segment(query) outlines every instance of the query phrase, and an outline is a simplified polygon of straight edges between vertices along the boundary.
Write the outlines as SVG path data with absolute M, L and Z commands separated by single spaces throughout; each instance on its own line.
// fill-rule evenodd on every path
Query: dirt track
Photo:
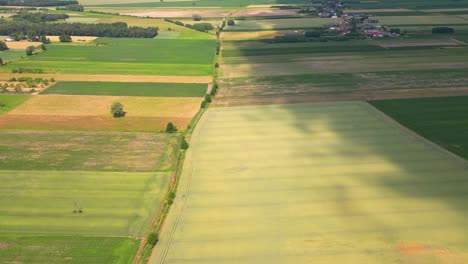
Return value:
M 7 80 L 13 77 L 17 78 L 18 77 L 46 78 L 48 79 L 53 78 L 57 81 L 86 81 L 93 82 L 97 81 L 116 82 L 151 82 L 174 83 L 211 83 L 213 77 L 209 76 L 161 76 L 139 75 L 95 75 L 73 74 L 18 74 L 0 73 L 0 80 Z

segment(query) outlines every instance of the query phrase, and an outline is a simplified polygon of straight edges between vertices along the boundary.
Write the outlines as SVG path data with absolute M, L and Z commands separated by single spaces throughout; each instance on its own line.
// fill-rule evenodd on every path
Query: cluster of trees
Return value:
M 214 29 L 213 25 L 209 23 L 199 23 L 191 25 L 192 24 L 184 24 L 184 23 L 180 21 L 176 21 L 169 19 L 163 19 L 167 22 L 193 29 L 198 31 L 205 32 L 209 31 Z
M 128 27 L 126 23 L 120 22 L 109 24 L 100 23 L 98 24 L 72 23 L 52 23 L 48 24 L 44 23 L 32 23 L 28 21 L 1 21 L 0 26 L 0 35 L 6 35 L 19 34 L 36 36 L 49 35 L 89 36 L 106 37 L 145 38 L 152 38 L 156 37 L 158 33 L 158 29 L 153 27 L 148 28 L 136 27 Z
M 62 20 L 69 18 L 69 15 L 65 14 L 57 14 L 41 12 L 34 12 L 36 13 L 22 11 L 11 17 L 15 20 L 23 20 L 35 23 L 48 22 Z
M 196 23 L 198 24 L 189 25 L 191 24 L 186 24 L 185 26 L 192 29 L 203 32 L 206 32 L 210 30 L 212 30 L 215 28 L 209 23 Z
M 72 4 L 74 5 L 69 5 L 61 7 L 57 7 L 56 10 L 67 10 L 71 11 L 82 12 L 84 11 L 84 7 L 82 5 L 76 4 Z
M 8 48 L 5 42 L 1 41 L 0 42 L 0 51 L 8 50 Z
M 75 5 L 79 4 L 78 1 L 72 0 L 0 0 L 0 6 L 34 6 L 38 7 L 55 6 L 60 6 Z
M 448 27 L 435 27 L 432 29 L 432 33 L 435 34 L 452 34 L 456 31 L 452 28 Z

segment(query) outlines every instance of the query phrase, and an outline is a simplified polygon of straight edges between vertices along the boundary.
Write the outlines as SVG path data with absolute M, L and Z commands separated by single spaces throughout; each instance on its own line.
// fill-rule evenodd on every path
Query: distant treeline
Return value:
M 70 0 L 0 0 L 0 6 L 35 6 L 39 7 L 52 6 L 58 6 L 75 5 L 79 5 L 78 1 Z
M 148 28 L 136 27 L 128 27 L 127 23 L 120 22 L 109 24 L 100 23 L 98 24 L 72 23 L 34 23 L 27 21 L 0 21 L 0 35 L 10 35 L 14 34 L 33 35 L 39 36 L 48 35 L 90 36 L 105 37 L 130 38 L 153 38 L 157 36 L 158 32 L 158 28 L 152 27 Z
M 41 12 L 34 13 L 30 12 L 25 12 L 23 11 L 18 13 L 11 17 L 15 20 L 25 20 L 31 22 L 37 23 L 44 22 L 50 22 L 54 21 L 63 20 L 69 18 L 69 15 L 65 14 L 57 14 Z

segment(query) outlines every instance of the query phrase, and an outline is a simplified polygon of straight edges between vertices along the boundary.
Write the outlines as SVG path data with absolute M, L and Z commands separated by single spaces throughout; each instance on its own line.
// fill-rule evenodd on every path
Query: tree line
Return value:
M 157 36 L 158 32 L 158 28 L 152 27 L 148 28 L 136 27 L 128 27 L 127 23 L 119 22 L 110 24 L 104 23 L 95 24 L 75 23 L 34 23 L 22 20 L 20 21 L 8 21 L 4 20 L 0 22 L 0 35 L 24 35 L 31 36 L 56 35 L 85 36 L 107 37 L 126 38 L 153 38 Z
M 41 12 L 35 12 L 35 13 L 24 11 L 22 11 L 10 17 L 14 20 L 24 20 L 35 23 L 47 22 L 51 22 L 55 21 L 62 20 L 69 18 L 69 15 L 65 14 L 57 14 Z
M 37 7 L 56 6 L 79 5 L 78 4 L 80 3 L 78 1 L 72 0 L 0 0 L 0 6 L 33 6 Z

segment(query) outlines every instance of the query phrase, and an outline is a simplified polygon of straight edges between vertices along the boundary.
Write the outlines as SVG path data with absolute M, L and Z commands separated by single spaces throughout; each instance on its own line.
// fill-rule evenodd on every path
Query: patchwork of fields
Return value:
M 159 243 L 155 249 L 151 263 L 293 263 L 342 263 L 373 263 L 404 262 L 411 258 L 411 263 L 465 263 L 468 259 L 468 238 L 465 234 L 466 214 L 467 163 L 453 157 L 442 150 L 399 127 L 365 103 L 350 102 L 223 108 L 210 109 L 203 117 L 192 139 L 175 207 L 171 212 Z

